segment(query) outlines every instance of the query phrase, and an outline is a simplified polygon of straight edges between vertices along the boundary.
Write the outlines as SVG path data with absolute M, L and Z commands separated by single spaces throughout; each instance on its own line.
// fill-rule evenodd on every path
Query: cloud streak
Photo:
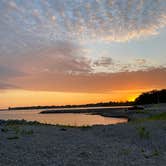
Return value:
M 0 82 L 0 90 L 12 89 L 16 89 L 17 88 L 18 90 L 18 87 L 14 85 L 2 82 Z
M 139 71 L 112 73 L 94 73 L 84 74 L 84 73 L 77 75 L 73 74 L 51 73 L 43 73 L 30 75 L 23 77 L 12 78 L 7 81 L 11 82 L 19 87 L 22 87 L 22 89 L 40 91 L 49 91 L 72 92 L 78 92 L 97 93 L 101 92 L 102 93 L 109 93 L 114 90 L 130 90 L 143 89 L 164 88 L 166 83 L 166 77 L 165 79 L 166 72 L 166 68 L 155 68 L 157 69 L 153 69 L 145 71 Z
M 92 72 L 93 69 L 90 65 L 90 61 L 81 54 L 83 54 L 83 50 L 80 45 L 74 43 L 69 41 L 56 41 L 50 45 L 39 50 L 34 48 L 33 52 L 29 51 L 23 54 L 18 55 L 8 56 L 4 55 L 0 56 L 0 79 L 7 79 L 11 77 L 23 77 L 27 75 L 42 74 L 52 74 L 56 73 L 69 74 L 76 74 L 87 73 Z

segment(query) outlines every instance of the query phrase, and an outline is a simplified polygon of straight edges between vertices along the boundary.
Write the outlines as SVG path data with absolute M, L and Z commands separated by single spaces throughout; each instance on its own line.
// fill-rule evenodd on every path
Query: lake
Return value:
M 37 121 L 43 123 L 51 124 L 56 125 L 54 124 L 62 125 L 81 126 L 87 126 L 98 125 L 105 125 L 121 123 L 126 123 L 128 120 L 125 118 L 116 118 L 104 117 L 99 115 L 95 115 L 79 113 L 65 113 L 47 114 L 38 114 L 43 110 L 13 110 L 11 111 L 8 110 L 4 111 L 0 111 L 0 119 L 6 120 L 10 119 L 15 120 L 21 120 L 23 119 L 29 121 Z

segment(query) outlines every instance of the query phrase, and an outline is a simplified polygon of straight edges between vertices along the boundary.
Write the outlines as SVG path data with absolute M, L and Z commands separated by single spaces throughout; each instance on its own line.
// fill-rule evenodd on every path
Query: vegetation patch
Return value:
M 19 137 L 32 135 L 34 132 L 32 129 L 25 129 L 22 127 L 18 125 L 17 126 L 14 122 L 14 125 L 10 125 L 12 124 L 10 123 L 11 124 L 2 128 L 1 127 L 1 131 L 7 134 L 9 134 L 7 133 L 11 134 L 11 136 L 6 138 L 9 140 L 16 139 L 20 138 Z
M 129 155 L 131 153 L 131 149 L 130 149 L 124 148 L 126 149 L 122 149 L 120 153 L 124 155 Z
M 166 112 L 162 113 L 150 116 L 150 117 L 146 119 L 151 120 L 166 120 Z
M 141 139 L 149 139 L 150 137 L 150 132 L 144 127 L 140 127 L 136 130 L 138 130 L 138 133 Z
M 6 127 L 5 127 L 0 130 L 5 133 L 6 133 L 10 130 Z
M 136 119 L 135 120 L 131 120 L 130 123 L 139 123 L 149 121 L 151 121 L 164 120 L 165 122 L 166 118 L 166 112 L 162 113 L 157 114 L 157 113 L 154 115 L 149 115 L 149 117 Z
M 166 103 L 166 89 L 162 89 L 164 90 L 155 90 L 143 93 L 135 99 L 135 104 L 138 105 L 151 104 Z
M 81 126 L 73 125 L 61 125 L 57 124 L 54 126 L 59 127 L 60 127 L 62 131 L 64 131 L 68 128 L 74 128 L 87 129 L 92 128 L 92 126 L 86 125 Z
M 83 126 L 79 127 L 83 130 L 86 130 L 92 128 L 92 126 L 87 126 L 89 125 L 85 126 Z
M 44 125 L 42 123 L 35 121 L 27 121 L 23 119 L 24 120 L 9 120 L 5 121 L 5 125 L 7 126 L 20 125 Z
M 26 130 L 24 129 L 20 131 L 20 134 L 23 135 L 31 135 L 35 132 L 31 129 L 32 130 Z
M 18 136 L 10 136 L 12 137 L 7 137 L 8 140 L 20 139 L 19 138 Z
M 148 154 L 147 155 L 144 150 L 144 156 L 146 158 L 156 157 L 160 155 L 159 151 L 156 149 L 155 150 Z

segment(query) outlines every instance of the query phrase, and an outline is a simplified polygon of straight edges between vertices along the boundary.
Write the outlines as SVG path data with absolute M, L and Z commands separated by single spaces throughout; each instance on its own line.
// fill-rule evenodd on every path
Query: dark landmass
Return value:
M 40 109 L 50 109 L 65 108 L 72 108 L 87 107 L 105 107 L 109 106 L 107 107 L 112 106 L 129 106 L 133 105 L 133 102 L 126 101 L 128 102 L 103 102 L 91 104 L 74 105 L 70 105 L 58 106 L 39 106 L 23 107 L 10 107 L 7 109 L 12 110 L 25 110 Z
M 166 89 L 161 89 L 163 90 L 155 90 L 143 93 L 138 97 L 136 98 L 134 103 L 138 105 L 151 104 L 166 103 Z
M 124 118 L 128 118 L 127 110 L 129 110 L 125 107 L 109 108 L 110 107 L 106 108 L 98 107 L 100 108 L 96 108 L 82 109 L 69 109 L 61 110 L 63 109 L 59 110 L 46 110 L 39 112 L 42 114 L 49 114 L 64 113 L 81 113 L 99 115 L 107 117 L 114 117 L 121 118 L 119 117 Z
M 135 101 L 131 102 L 132 101 L 120 102 L 112 102 L 114 101 L 106 102 L 94 103 L 88 104 L 74 105 L 70 105 L 54 106 L 56 105 L 48 106 L 36 106 L 14 107 L 10 107 L 7 109 L 12 110 L 24 110 L 41 109 L 49 109 L 66 108 L 73 108 L 96 107 L 102 107 L 119 106 L 131 106 L 142 105 L 151 104 L 166 103 L 166 89 L 161 89 L 163 90 L 155 90 L 147 92 L 142 93 L 142 94 L 135 99 Z

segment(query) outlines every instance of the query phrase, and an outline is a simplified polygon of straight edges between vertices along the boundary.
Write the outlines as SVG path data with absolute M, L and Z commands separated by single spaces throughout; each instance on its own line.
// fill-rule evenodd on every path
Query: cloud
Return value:
M 139 65 L 146 65 L 147 63 L 148 62 L 144 59 L 136 59 L 135 62 Z
M 133 65 L 140 66 L 135 69 L 140 70 L 142 64 L 142 70 L 150 66 L 146 64 L 147 67 L 143 66 L 143 62 L 139 61 L 126 64 L 112 60 L 109 56 L 98 59 L 92 64 L 91 61 L 93 55 L 89 55 L 89 58 L 85 58 L 83 49 L 78 43 L 95 40 L 96 41 L 124 41 L 142 36 L 151 35 L 155 33 L 166 25 L 166 2 L 159 0 L 143 0 L 139 1 L 135 0 L 132 1 L 128 0 L 106 0 L 102 1 L 94 0 L 86 1 L 88 0 L 68 0 L 70 1 L 52 0 L 44 1 L 40 0 L 36 4 L 34 0 L 22 1 L 10 0 L 12 1 L 0 0 L 0 39 L 0 65 L 5 64 L 11 68 L 25 73 L 42 72 L 59 72 L 80 73 L 85 72 L 89 73 L 100 68 L 108 68 L 107 72 L 117 72 L 127 70 L 131 67 L 130 71 L 134 69 Z
M 122 0 L 103 0 L 105 1 L 92 0 L 88 1 L 84 0 L 71 0 L 67 1 L 57 0 L 39 1 L 38 4 L 31 0 L 25 1 L 18 1 L 14 0 L 10 1 L 3 0 L 0 2 L 1 12 L 1 16 L 0 23 L 5 22 L 9 26 L 13 27 L 16 31 L 29 33 L 29 35 L 33 35 L 49 40 L 58 40 L 62 39 L 73 40 L 84 40 L 88 39 L 90 40 L 94 40 L 98 39 L 108 41 L 124 41 L 139 37 L 152 35 L 157 34 L 160 29 L 166 26 L 166 1 L 162 0 Z
M 128 71 L 129 72 L 133 71 L 137 71 L 144 70 L 142 71 L 150 70 L 156 68 L 162 68 L 166 67 L 165 65 L 158 65 L 153 63 L 148 59 L 149 60 L 142 58 L 138 59 L 128 60 L 128 62 L 124 62 L 121 60 L 114 59 L 109 56 L 102 56 L 92 62 L 91 65 L 93 70 L 90 70 L 94 73 L 98 73 L 102 72 L 107 73 L 113 73 L 124 72 Z
M 150 89 L 157 88 L 165 88 L 166 80 L 166 68 L 155 68 L 150 70 L 142 71 L 138 71 L 113 73 L 91 73 L 87 74 L 83 73 L 78 75 L 74 75 L 66 73 L 51 73 L 47 74 L 41 73 L 39 74 L 29 75 L 25 77 L 20 77 L 13 79 L 8 80 L 17 86 L 27 90 L 49 91 L 70 92 L 78 92 L 97 93 L 99 92 L 104 93 L 108 93 L 114 90 L 130 90 L 152 88 Z
M 89 41 L 107 41 L 111 42 L 124 41 L 128 40 L 156 34 L 166 26 L 166 1 L 158 0 L 105 0 L 101 1 L 97 0 L 46 0 L 48 1 L 40 0 L 37 3 L 33 0 L 24 1 L 10 0 L 11 1 L 1 0 L 0 3 L 0 78 L 4 82 L 10 85 L 11 83 L 23 88 L 27 89 L 67 91 L 105 91 L 118 88 L 118 82 L 125 82 L 126 88 L 129 83 L 125 81 L 134 79 L 138 81 L 143 78 L 138 74 L 140 73 L 144 74 L 150 72 L 146 77 L 153 82 L 150 84 L 154 85 L 156 81 L 150 77 L 154 71 L 157 78 L 157 72 L 161 76 L 160 81 L 164 78 L 162 73 L 166 74 L 164 69 L 156 69 L 152 66 L 160 67 L 150 63 L 145 59 L 138 59 L 125 63 L 119 60 L 116 60 L 109 56 L 102 56 L 98 58 L 92 55 L 93 51 L 98 51 L 98 46 L 88 47 Z M 95 49 L 91 52 L 87 53 L 89 57 L 85 56 L 85 49 L 90 50 Z M 80 43 L 87 43 L 87 48 L 84 48 Z M 105 75 L 100 73 L 105 71 Z M 124 75 L 128 77 L 124 79 Z M 140 77 L 135 77 L 134 74 Z M 143 73 L 139 70 L 145 71 Z M 147 83 L 149 81 L 145 79 Z
M 24 69 L 26 67 L 28 70 L 29 66 L 33 67 L 33 73 L 37 72 L 41 73 L 39 72 L 58 73 L 73 73 L 77 74 L 82 73 L 87 73 L 91 71 L 91 68 L 89 60 L 83 56 L 82 55 L 82 51 L 83 51 L 80 45 L 74 43 L 69 41 L 56 41 L 50 46 L 39 51 L 33 53 L 31 56 L 32 57 L 30 61 L 24 65 Z
M 0 78 L 2 79 L 6 78 L 7 79 L 11 77 L 23 77 L 27 75 L 43 74 L 58 73 L 64 74 L 67 73 L 74 74 L 87 73 L 91 72 L 91 70 L 90 61 L 82 55 L 83 50 L 80 45 L 74 43 L 70 41 L 56 41 L 49 45 L 39 49 L 33 49 L 33 51 L 27 51 L 26 53 L 18 55 L 13 55 L 8 56 L 4 55 L 0 56 Z M 6 64 L 5 66 L 2 64 Z
M 102 57 L 104 56 L 101 57 L 92 64 L 96 67 L 100 66 L 99 67 L 101 66 L 104 67 L 109 67 L 109 66 L 114 64 L 114 63 L 111 57 Z
M 10 66 L 6 65 L 7 66 L 1 65 L 0 66 L 0 79 L 3 79 L 1 80 L 11 77 L 15 77 L 22 76 L 25 74 L 23 72 L 19 71 L 15 70 L 17 69 L 10 68 Z
M 13 89 L 17 88 L 18 90 L 18 87 L 14 85 L 2 82 L 0 82 L 0 90 L 5 89 Z

